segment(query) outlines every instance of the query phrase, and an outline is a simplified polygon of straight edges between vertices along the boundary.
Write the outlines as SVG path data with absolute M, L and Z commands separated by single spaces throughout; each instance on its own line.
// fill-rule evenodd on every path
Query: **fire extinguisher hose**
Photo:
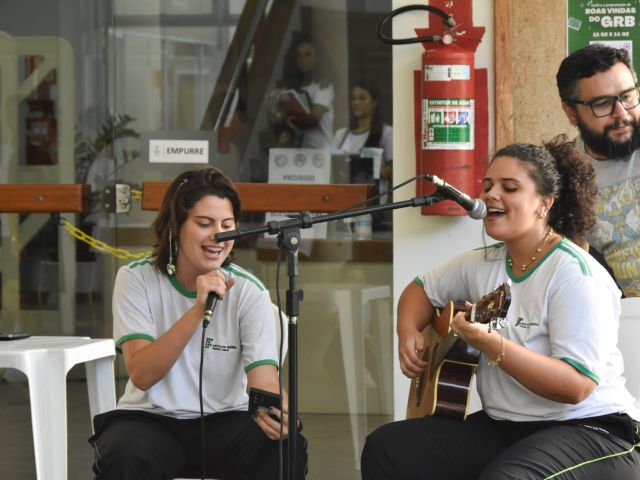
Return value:
M 409 11 L 422 10 L 431 12 L 443 18 L 443 23 L 447 28 L 452 30 L 456 28 L 456 23 L 452 15 L 432 6 L 415 4 L 400 7 L 392 11 L 381 19 L 377 26 L 377 33 L 378 37 L 382 42 L 393 45 L 409 44 L 416 43 L 439 41 L 442 37 L 436 35 L 432 36 L 412 37 L 395 39 L 383 33 L 383 29 L 392 18 L 402 13 Z

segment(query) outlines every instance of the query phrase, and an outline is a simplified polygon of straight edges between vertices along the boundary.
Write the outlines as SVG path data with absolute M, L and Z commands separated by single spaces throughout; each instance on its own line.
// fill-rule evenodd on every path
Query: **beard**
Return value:
M 577 121 L 577 126 L 584 143 L 591 152 L 609 159 L 623 159 L 628 157 L 636 150 L 640 147 L 640 127 L 639 122 L 634 119 L 628 120 L 617 120 L 611 124 L 604 127 L 603 133 L 598 133 L 591 129 L 578 118 Z M 627 141 L 621 142 L 613 140 L 609 137 L 609 131 L 621 125 L 630 125 L 632 128 L 632 135 Z

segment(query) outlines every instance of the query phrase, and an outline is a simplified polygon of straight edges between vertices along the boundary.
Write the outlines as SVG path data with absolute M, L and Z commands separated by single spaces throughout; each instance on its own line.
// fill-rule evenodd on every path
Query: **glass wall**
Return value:
M 381 193 L 391 185 L 392 146 L 391 49 L 376 38 L 376 24 L 391 8 L 391 0 L 138 0 L 2 0 L 0 20 L 0 183 L 5 184 L 42 184 L 42 196 L 47 194 L 46 184 L 81 184 L 89 186 L 86 212 L 34 213 L 27 204 L 21 212 L 6 213 L 0 204 L 0 330 L 29 330 L 32 334 L 112 336 L 111 291 L 117 268 L 151 248 L 150 225 L 155 216 L 154 206 L 143 209 L 144 182 L 168 182 L 179 172 L 201 165 L 197 157 L 158 157 L 158 149 L 165 145 L 206 146 L 205 162 L 219 167 L 238 183 L 372 184 L 372 193 Z M 310 445 L 310 478 L 326 478 L 326 465 L 336 478 L 359 478 L 356 465 L 366 432 L 392 418 L 392 268 L 391 214 L 378 214 L 368 222 L 334 221 L 304 231 L 300 250 L 299 287 L 305 292 L 298 324 L 299 408 Z M 246 238 L 235 245 L 236 262 L 255 273 L 269 287 L 275 303 L 277 248 L 274 237 Z M 259 226 L 284 214 L 245 211 L 242 228 Z M 118 359 L 118 379 L 126 378 L 126 370 Z M 375 203 L 391 201 L 391 195 L 383 195 Z M 280 284 L 283 291 L 287 283 L 283 273 Z M 343 447 L 331 440 L 343 438 Z

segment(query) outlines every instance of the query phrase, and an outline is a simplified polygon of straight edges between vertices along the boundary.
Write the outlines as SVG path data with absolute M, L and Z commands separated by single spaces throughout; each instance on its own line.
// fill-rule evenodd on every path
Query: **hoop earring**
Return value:
M 173 262 L 173 235 L 171 231 L 169 233 L 169 258 L 168 262 L 166 266 L 166 270 L 169 276 L 175 275 L 176 270 L 176 266 Z

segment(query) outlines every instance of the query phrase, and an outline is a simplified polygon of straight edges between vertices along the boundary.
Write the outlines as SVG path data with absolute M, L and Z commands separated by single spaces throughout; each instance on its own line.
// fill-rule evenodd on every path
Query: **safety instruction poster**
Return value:
M 423 99 L 422 104 L 422 150 L 474 150 L 474 131 L 473 127 L 474 103 L 473 99 L 447 99 Z
M 636 73 L 639 67 L 638 54 L 634 55 L 634 52 L 640 52 L 640 29 L 638 25 L 638 12 L 640 12 L 640 0 L 567 0 L 568 11 L 567 26 L 567 47 L 569 54 L 583 47 L 593 43 L 602 43 L 617 48 L 623 48 L 628 50 Z

